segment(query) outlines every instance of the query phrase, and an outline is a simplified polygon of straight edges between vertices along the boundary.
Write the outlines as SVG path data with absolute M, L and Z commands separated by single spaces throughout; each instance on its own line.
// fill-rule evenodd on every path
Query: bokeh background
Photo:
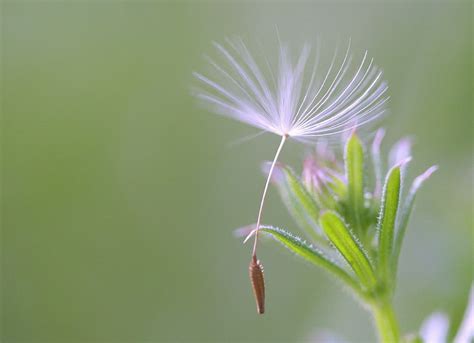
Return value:
M 291 342 L 307 340 L 317 330 L 328 329 L 358 343 L 376 340 L 369 316 L 323 272 L 307 265 L 272 243 L 263 245 L 260 254 L 266 266 L 268 313 L 258 318 L 246 275 L 250 249 L 232 236 L 232 229 L 253 222 L 264 180 L 259 169 L 260 161 L 271 158 L 279 138 L 268 135 L 234 147 L 228 143 L 256 131 L 205 111 L 191 97 L 192 71 L 204 69 L 203 53 L 213 54 L 211 42 L 233 35 L 274 39 L 276 24 L 284 40 L 313 42 L 317 34 L 329 42 L 351 38 L 355 49 L 367 49 L 384 71 L 390 86 L 391 114 L 383 124 L 388 130 L 385 147 L 404 134 L 415 138 L 414 159 L 410 167 L 411 177 L 436 162 L 441 168 L 420 192 L 402 255 L 396 309 L 404 332 L 416 331 L 425 317 L 434 310 L 446 311 L 452 319 L 452 333 L 462 317 L 473 275 L 473 218 L 472 3 L 452 1 L 387 2 L 193 1 L 120 1 L 1 1 L 2 190 L 1 197 L 1 291 L 1 342 Z M 264 221 L 295 230 L 274 191 L 270 194 Z M 286 147 L 281 160 L 299 167 L 305 149 L 294 143 Z

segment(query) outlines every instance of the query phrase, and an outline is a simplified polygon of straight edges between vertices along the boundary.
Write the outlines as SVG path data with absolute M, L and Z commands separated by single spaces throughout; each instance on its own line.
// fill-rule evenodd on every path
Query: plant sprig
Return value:
M 398 324 L 392 302 L 395 287 L 399 256 L 416 194 L 422 184 L 438 167 L 432 167 L 415 179 L 405 199 L 402 198 L 402 183 L 404 166 L 411 158 L 407 157 L 391 166 L 386 175 L 381 192 L 377 190 L 377 185 L 368 190 L 370 181 L 365 170 L 368 158 L 364 144 L 354 132 L 346 141 L 344 152 L 344 162 L 324 161 L 330 155 L 323 151 L 313 157 L 314 163 L 305 163 L 303 170 L 304 181 L 300 180 L 292 168 L 279 163 L 275 167 L 272 180 L 289 212 L 309 241 L 281 229 L 269 226 L 260 226 L 260 232 L 273 238 L 298 256 L 327 271 L 341 281 L 364 303 L 371 309 L 378 328 L 380 340 L 384 342 L 397 342 L 400 338 Z M 372 174 L 377 175 L 381 173 L 380 151 L 373 148 L 374 168 L 379 168 Z M 329 258 L 326 252 L 330 248 L 345 261 L 345 263 Z M 380 144 L 380 134 L 379 141 L 373 144 Z

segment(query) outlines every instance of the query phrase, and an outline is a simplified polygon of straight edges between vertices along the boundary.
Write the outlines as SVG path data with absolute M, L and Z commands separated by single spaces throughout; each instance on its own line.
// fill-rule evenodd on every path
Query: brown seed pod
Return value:
M 254 255 L 249 265 L 249 274 L 256 302 L 257 307 L 257 311 L 260 315 L 264 313 L 265 305 L 265 287 L 263 269 L 262 265 L 255 255 Z

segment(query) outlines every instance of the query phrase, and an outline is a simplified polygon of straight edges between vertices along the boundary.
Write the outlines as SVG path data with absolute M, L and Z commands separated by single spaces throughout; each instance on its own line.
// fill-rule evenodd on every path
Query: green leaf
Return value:
M 283 201 L 288 210 L 298 225 L 313 239 L 324 244 L 325 242 L 322 236 L 317 233 L 317 223 L 319 215 L 319 209 L 316 203 L 305 187 L 290 168 L 280 164 L 276 164 L 272 180 L 276 185 Z
M 393 250 L 394 233 L 395 223 L 399 205 L 400 189 L 401 181 L 400 164 L 390 170 L 386 179 L 384 187 L 381 209 L 378 226 L 379 233 L 378 262 L 377 268 L 381 279 L 388 283 L 390 282 L 391 264 L 391 257 Z
M 354 278 L 335 262 L 328 257 L 321 251 L 306 242 L 302 239 L 284 230 L 268 226 L 261 226 L 259 232 L 270 235 L 285 247 L 297 255 L 317 266 L 322 267 L 343 281 L 347 285 L 353 289 L 360 297 L 365 298 L 365 295 Z
M 351 233 L 342 220 L 335 212 L 325 212 L 320 219 L 320 223 L 322 227 L 329 239 L 339 251 L 365 286 L 370 289 L 375 285 L 376 279 L 370 262 L 361 245 L 355 237 Z
M 414 180 L 404 204 L 398 223 L 397 228 L 397 232 L 392 259 L 393 271 L 393 278 L 395 278 L 397 273 L 399 257 L 404 237 L 408 223 L 412 210 L 417 192 L 421 185 L 439 168 L 436 166 L 432 166 Z
M 331 190 L 334 196 L 335 196 L 340 199 L 344 198 L 347 194 L 347 186 L 345 182 L 339 178 L 335 176 L 333 176 L 333 178 L 329 181 L 328 182 L 328 186 Z
M 361 234 L 363 229 L 362 220 L 364 209 L 364 152 L 362 144 L 358 137 L 355 133 L 348 139 L 345 150 L 345 157 L 346 173 L 348 184 L 348 202 L 347 207 L 349 211 L 350 222 L 352 223 L 356 232 Z
M 347 185 L 337 174 L 333 174 L 327 173 L 327 179 L 323 185 L 322 183 L 319 193 L 316 193 L 315 198 L 321 208 L 330 209 L 340 211 L 341 207 L 339 202 L 347 197 Z

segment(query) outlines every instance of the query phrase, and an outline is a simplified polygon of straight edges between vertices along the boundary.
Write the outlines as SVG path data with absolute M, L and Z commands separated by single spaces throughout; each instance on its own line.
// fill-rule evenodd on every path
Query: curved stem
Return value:
M 258 239 L 258 233 L 260 226 L 264 203 L 265 201 L 266 195 L 270 181 L 274 168 L 287 137 L 287 135 L 283 135 L 279 146 L 277 150 L 270 169 L 265 185 L 262 196 L 259 209 L 255 231 L 254 242 L 253 246 L 252 255 L 254 258 L 256 255 L 256 250 Z

